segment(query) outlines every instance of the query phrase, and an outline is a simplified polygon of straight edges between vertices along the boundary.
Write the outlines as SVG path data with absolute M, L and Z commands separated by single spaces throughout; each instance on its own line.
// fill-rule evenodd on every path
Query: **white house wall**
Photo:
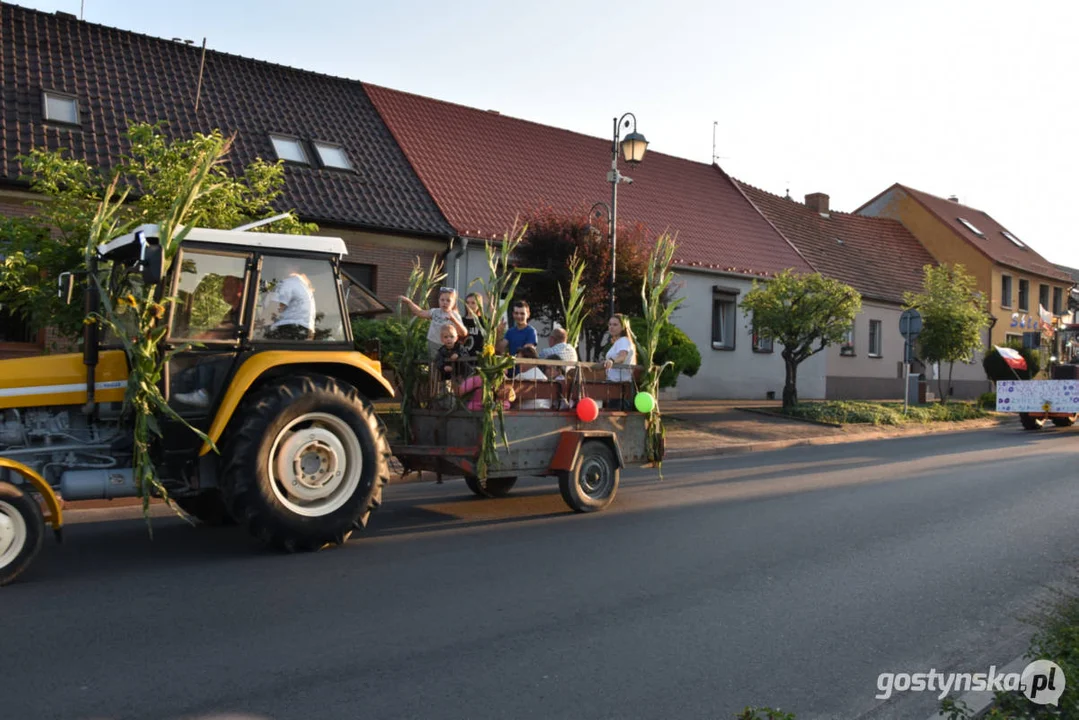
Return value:
M 769 392 L 773 392 L 776 399 L 782 399 L 785 370 L 778 343 L 772 353 L 753 352 L 752 334 L 741 308 L 736 313 L 734 350 L 718 350 L 712 348 L 712 313 L 713 285 L 738 290 L 737 301 L 741 302 L 752 287 L 752 281 L 744 278 L 680 270 L 676 279 L 681 285 L 678 296 L 686 299 L 673 316 L 674 323 L 686 333 L 699 349 L 702 359 L 701 368 L 695 377 L 680 377 L 677 387 L 679 399 L 739 399 L 764 400 Z M 800 399 L 822 399 L 825 394 L 825 359 L 822 352 L 799 365 L 797 384 Z

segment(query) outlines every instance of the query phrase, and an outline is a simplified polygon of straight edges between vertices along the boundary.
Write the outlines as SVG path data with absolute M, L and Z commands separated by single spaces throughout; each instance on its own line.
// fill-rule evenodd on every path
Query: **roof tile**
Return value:
M 368 94 L 446 218 L 460 234 L 485 238 L 500 238 L 518 218 L 544 203 L 563 213 L 586 209 L 597 200 L 609 201 L 611 187 L 605 177 L 611 161 L 611 141 L 365 83 Z M 787 268 L 809 271 L 808 263 L 759 214 L 718 166 L 708 165 L 650 151 L 640 165 L 622 170 L 633 177 L 635 183 L 621 188 L 617 197 L 620 222 L 641 222 L 654 232 L 678 232 L 680 264 L 766 276 Z
M 35 147 L 64 148 L 91 163 L 108 167 L 123 153 L 122 137 L 129 121 L 168 121 L 167 132 L 177 138 L 214 129 L 238 133 L 230 162 L 241 168 L 259 157 L 275 159 L 268 133 L 274 131 L 343 145 L 357 172 L 292 165 L 285 166 L 286 182 L 280 208 L 295 208 L 305 220 L 419 234 L 449 236 L 453 231 L 419 181 L 358 82 L 207 50 L 198 113 L 193 108 L 198 82 L 201 48 L 2 3 L 0 9 L 0 179 L 18 181 L 22 171 L 16 158 Z M 82 127 L 68 130 L 43 121 L 40 92 L 45 88 L 78 96 Z

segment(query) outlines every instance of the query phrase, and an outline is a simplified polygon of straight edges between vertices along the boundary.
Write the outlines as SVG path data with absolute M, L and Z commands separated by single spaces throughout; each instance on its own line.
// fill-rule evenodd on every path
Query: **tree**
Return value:
M 977 287 L 975 278 L 966 272 L 963 264 L 937 266 L 929 265 L 924 266 L 923 292 L 919 293 L 904 292 L 905 307 L 919 310 L 923 320 L 923 327 L 918 339 L 920 357 L 927 363 L 948 363 L 948 392 L 944 393 L 943 378 L 938 376 L 938 392 L 943 403 L 951 394 L 954 363 L 958 361 L 969 361 L 983 345 L 982 332 L 990 322 L 986 302 Z
M 85 245 L 96 212 L 113 180 L 118 178 L 115 193 L 132 199 L 117 210 L 117 226 L 129 228 L 140 223 L 157 223 L 168 214 L 200 158 L 225 142 L 220 131 L 184 139 L 169 139 L 162 124 L 141 124 L 132 124 L 126 133 L 127 149 L 112 168 L 99 168 L 56 151 L 35 150 L 21 159 L 33 191 L 43 197 L 30 203 L 34 211 L 29 218 L 0 218 L 0 304 L 29 320 L 33 327 L 55 326 L 61 335 L 74 339 L 81 331 L 84 309 L 80 303 L 69 304 L 57 297 L 57 280 L 61 272 L 85 270 Z M 283 166 L 258 159 L 234 176 L 223 161 L 215 162 L 188 218 L 199 226 L 226 229 L 278 214 L 273 204 L 279 199 L 284 183 Z M 259 230 L 306 235 L 317 230 L 316 225 L 301 223 L 292 215 Z
M 536 268 L 546 271 L 522 276 L 516 296 L 528 300 L 533 315 L 566 324 L 558 289 L 568 287 L 571 279 L 570 260 L 576 252 L 584 265 L 580 283 L 585 288 L 584 301 L 583 333 L 593 359 L 599 359 L 602 337 L 606 331 L 611 257 L 606 222 L 598 221 L 590 225 L 587 212 L 562 214 L 549 207 L 542 207 L 529 213 L 525 220 L 527 227 L 523 240 L 515 253 L 516 264 L 521 267 Z M 640 290 L 648 262 L 648 250 L 651 245 L 647 230 L 642 224 L 623 226 L 620 222 L 618 230 L 616 289 L 617 311 L 629 315 L 640 315 L 642 310 Z
M 1005 343 L 1005 347 L 1016 350 L 1024 359 L 1027 366 L 1027 370 L 1018 370 L 1011 368 L 994 348 L 989 349 L 984 355 L 982 363 L 987 376 L 991 381 L 1008 380 L 1026 380 L 1033 379 L 1041 370 L 1040 350 L 1024 348 L 1021 341 L 1012 340 Z
M 855 289 L 836 280 L 823 277 L 819 273 L 799 274 L 786 270 L 764 284 L 756 281 L 741 303 L 742 310 L 758 336 L 776 341 L 783 345 L 782 356 L 785 363 L 785 383 L 783 391 L 783 407 L 787 409 L 797 404 L 797 366 L 826 347 L 841 341 L 861 308 L 861 296 Z

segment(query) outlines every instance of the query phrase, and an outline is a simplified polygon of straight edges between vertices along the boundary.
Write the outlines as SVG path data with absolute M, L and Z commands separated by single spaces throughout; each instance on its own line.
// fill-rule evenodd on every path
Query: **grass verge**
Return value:
M 955 401 L 943 404 L 939 403 L 910 406 L 905 416 L 903 410 L 903 404 L 894 402 L 878 403 L 858 401 L 826 401 L 800 404 L 786 410 L 779 410 L 781 414 L 798 419 L 825 423 L 844 424 L 900 425 L 963 421 L 989 417 L 990 413 L 971 403 Z

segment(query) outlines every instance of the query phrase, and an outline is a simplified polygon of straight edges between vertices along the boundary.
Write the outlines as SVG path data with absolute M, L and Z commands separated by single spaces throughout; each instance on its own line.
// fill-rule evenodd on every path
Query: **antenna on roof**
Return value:
M 80 13 L 79 17 L 80 21 L 84 20 L 85 0 L 81 0 L 80 5 Z
M 715 164 L 718 159 L 730 159 L 725 156 L 718 156 L 716 153 L 716 132 L 718 124 L 718 121 L 714 121 L 713 124 L 712 151 L 712 163 Z
M 786 182 L 787 188 L 786 186 L 786 190 L 785 199 L 789 200 L 793 200 L 790 194 L 790 189 L 789 187 L 790 183 L 789 178 Z
M 194 103 L 194 112 L 197 113 L 200 99 L 203 74 L 206 54 L 206 39 L 204 36 L 202 47 L 198 80 L 195 102 Z

